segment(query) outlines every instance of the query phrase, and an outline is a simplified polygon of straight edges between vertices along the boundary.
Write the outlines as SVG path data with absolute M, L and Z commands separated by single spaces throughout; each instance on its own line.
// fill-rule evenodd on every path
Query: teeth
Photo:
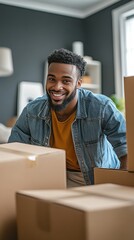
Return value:
M 53 92 L 53 95 L 58 97 L 63 95 L 61 94 L 54 94 Z

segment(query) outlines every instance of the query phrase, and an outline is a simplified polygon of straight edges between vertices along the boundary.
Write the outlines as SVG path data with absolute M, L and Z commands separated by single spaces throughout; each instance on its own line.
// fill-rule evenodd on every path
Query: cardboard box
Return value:
M 130 201 L 134 203 L 134 188 L 132 187 L 125 186 L 116 184 L 109 183 L 105 183 L 103 184 L 91 185 L 74 188 L 72 189 L 78 192 L 79 191 L 85 193 L 92 194 L 96 195 L 119 199 L 126 200 Z
M 133 240 L 134 236 L 133 226 L 134 218 L 134 203 L 124 200 L 116 199 L 108 197 L 103 196 L 99 196 L 92 194 L 70 190 L 66 190 L 67 194 L 63 195 L 58 191 L 47 190 L 45 191 L 20 191 L 16 194 L 17 204 L 17 211 L 18 233 L 18 240 L 30 240 L 28 239 L 37 240 L 64 240 L 101 240 L 99 239 L 108 240 L 127 240 L 125 239 Z
M 94 183 L 96 184 L 111 183 L 134 187 L 134 172 L 129 172 L 126 170 L 114 169 L 98 168 L 94 168 Z
M 31 145 L 18 143 L 9 143 L 0 145 L 0 207 L 0 240 L 16 240 L 16 218 L 15 193 L 17 190 L 26 189 L 66 189 L 66 168 L 65 151 L 61 150 Z
M 127 136 L 128 155 L 128 171 L 133 171 L 134 173 L 134 143 L 133 145 L 134 139 L 134 114 L 133 110 L 134 102 L 134 76 L 130 77 L 126 77 L 124 78 L 124 82 L 125 100 L 125 106 L 126 118 Z

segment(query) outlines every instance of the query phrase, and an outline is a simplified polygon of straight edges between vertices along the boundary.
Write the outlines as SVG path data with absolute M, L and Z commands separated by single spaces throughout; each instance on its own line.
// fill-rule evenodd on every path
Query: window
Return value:
M 125 38 L 126 36 L 125 44 L 126 48 L 125 49 L 125 72 L 126 76 L 130 76 L 134 75 L 134 14 L 130 13 L 130 14 L 127 18 L 126 16 L 125 25 Z
M 121 7 L 114 10 L 113 10 L 112 14 L 113 24 L 113 33 L 114 61 L 115 81 L 115 94 L 119 97 L 124 97 L 124 76 L 127 76 L 134 75 L 134 1 L 127 4 L 126 4 Z

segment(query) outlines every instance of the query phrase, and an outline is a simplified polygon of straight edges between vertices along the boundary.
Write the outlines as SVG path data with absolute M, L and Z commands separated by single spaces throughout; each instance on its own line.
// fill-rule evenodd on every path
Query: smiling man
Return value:
M 113 168 L 117 168 L 126 169 L 127 165 L 126 125 L 124 117 L 116 108 L 112 101 L 106 96 L 99 94 L 94 94 L 90 91 L 81 88 L 82 78 L 84 74 L 86 63 L 82 57 L 65 49 L 54 50 L 48 58 L 48 72 L 46 86 L 46 94 L 42 97 L 38 98 L 27 105 L 24 109 L 12 130 L 9 140 L 9 142 L 19 142 L 63 149 L 66 151 L 67 182 L 68 187 L 72 187 L 93 184 L 94 182 L 94 175 L 93 173 L 94 167 Z

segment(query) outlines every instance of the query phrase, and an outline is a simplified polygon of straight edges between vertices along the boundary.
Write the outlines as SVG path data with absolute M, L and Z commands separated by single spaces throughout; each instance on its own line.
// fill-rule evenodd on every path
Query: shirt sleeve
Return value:
M 13 127 L 10 135 L 8 141 L 9 143 L 14 142 L 18 142 L 30 144 L 30 139 L 31 139 L 30 135 L 30 131 L 28 122 L 27 111 L 27 107 L 25 107 L 18 119 Z
M 127 154 L 127 149 L 126 130 L 126 122 L 125 118 L 121 112 L 119 111 L 111 100 L 109 100 L 105 106 L 103 111 L 102 126 L 104 134 L 106 135 L 108 140 L 112 145 L 114 150 L 119 158 Z

